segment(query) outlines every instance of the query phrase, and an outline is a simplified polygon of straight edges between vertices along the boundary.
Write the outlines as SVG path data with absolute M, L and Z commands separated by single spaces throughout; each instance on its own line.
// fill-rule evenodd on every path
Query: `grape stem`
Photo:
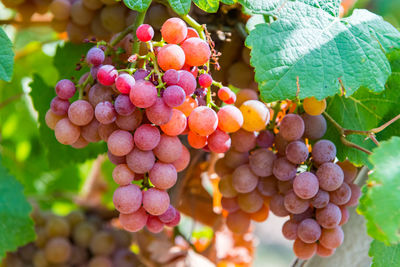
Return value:
M 274 114 L 273 115 L 271 129 L 273 130 L 275 128 L 276 122 L 277 117 L 281 107 L 281 102 L 277 102 L 279 103 L 276 103 L 273 109 Z
M 204 28 L 205 26 L 198 23 L 198 22 L 188 15 L 185 15 L 180 17 L 184 20 L 199 33 L 200 38 L 204 40 L 204 41 L 208 41 L 206 39 L 205 31 L 204 33 Z
M 158 79 L 158 83 L 157 87 L 159 88 L 164 86 L 164 84 L 162 78 L 163 75 L 159 68 L 154 51 L 153 46 L 151 42 L 149 42 L 150 53 L 148 53 L 148 55 L 153 63 L 153 70 L 156 74 Z
M 371 151 L 352 142 L 346 139 L 346 133 L 344 128 L 340 125 L 326 112 L 323 112 L 324 116 L 330 121 L 339 132 L 340 134 L 340 139 L 342 143 L 346 146 L 354 148 L 359 150 L 369 155 L 373 154 L 372 153 Z
M 17 94 L 16 94 L 8 98 L 2 102 L 0 102 L 0 109 L 4 108 L 6 106 L 14 101 L 19 99 L 20 98 L 24 95 L 24 92 L 22 92 Z
M 79 99 L 82 99 L 83 97 L 83 93 L 88 84 L 93 82 L 93 79 L 91 74 L 89 73 L 88 77 L 85 80 L 82 84 L 78 85 L 79 89 Z

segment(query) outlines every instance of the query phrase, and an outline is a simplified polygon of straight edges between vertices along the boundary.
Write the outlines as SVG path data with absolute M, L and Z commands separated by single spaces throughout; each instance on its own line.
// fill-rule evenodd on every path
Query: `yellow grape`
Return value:
M 314 97 L 308 97 L 310 98 L 305 98 L 303 101 L 303 107 L 306 113 L 310 115 L 315 116 L 322 114 L 325 111 L 326 107 L 326 100 L 324 99 L 319 101 Z
M 255 100 L 250 100 L 246 101 L 241 105 L 240 110 L 242 113 L 244 120 L 244 122 L 242 128 L 248 131 L 259 131 L 263 130 L 268 123 L 269 121 L 270 116 L 269 111 L 265 104 L 259 101 Z

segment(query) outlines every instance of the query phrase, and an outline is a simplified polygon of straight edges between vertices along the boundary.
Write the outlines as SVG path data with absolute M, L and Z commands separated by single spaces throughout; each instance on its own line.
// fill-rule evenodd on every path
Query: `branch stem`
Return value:
M 206 37 L 204 30 L 204 26 L 198 23 L 198 22 L 188 15 L 183 15 L 185 16 L 181 16 L 181 18 L 198 32 L 201 39 L 202 39 L 207 42 Z
M 24 92 L 20 92 L 20 93 L 14 95 L 8 98 L 2 102 L 0 102 L 0 109 L 4 108 L 6 106 L 14 101 L 19 99 L 20 98 L 24 95 Z
M 142 24 L 143 24 L 147 10 L 147 8 L 145 11 L 141 12 L 139 12 L 136 18 L 134 24 L 130 27 L 134 27 L 132 28 L 132 32 L 134 37 L 134 41 L 132 45 L 132 55 L 137 54 L 139 54 L 140 42 L 137 36 L 136 35 L 136 31 L 138 27 Z

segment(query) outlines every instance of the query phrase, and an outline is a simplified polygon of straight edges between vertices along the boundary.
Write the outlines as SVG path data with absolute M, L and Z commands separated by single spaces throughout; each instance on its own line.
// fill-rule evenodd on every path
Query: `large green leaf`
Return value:
M 376 240 L 374 240 L 371 244 L 369 252 L 369 256 L 373 257 L 372 263 L 371 267 L 381 267 L 396 266 L 400 266 L 400 244 L 399 244 L 392 246 L 387 246 L 383 243 Z
M 30 85 L 32 89 L 31 94 L 35 108 L 39 114 L 39 127 L 42 142 L 47 150 L 47 158 L 48 158 L 50 167 L 54 169 L 64 167 L 73 163 L 81 163 L 88 159 L 96 157 L 98 154 L 106 152 L 106 145 L 103 143 L 91 144 L 83 149 L 75 149 L 69 146 L 60 144 L 55 138 L 54 133 L 51 129 L 49 129 L 45 123 L 45 115 L 49 107 L 51 100 L 55 95 L 53 88 L 47 85 L 39 75 L 35 74 L 33 78 L 33 81 Z
M 13 72 L 14 58 L 14 53 L 12 49 L 12 44 L 10 40 L 2 28 L 0 28 L 0 79 L 3 80 L 7 81 L 11 81 L 12 76 Z
M 23 193 L 23 189 L 21 185 L 14 177 L 10 176 L 5 168 L 1 164 L 1 157 L 0 159 L 0 237 L 0 260 L 5 256 L 5 252 L 14 250 L 23 245 L 35 239 L 34 223 L 30 217 L 31 207 L 27 201 Z
M 363 194 L 357 211 L 364 215 L 367 221 L 367 228 L 368 234 L 374 238 L 387 244 L 397 244 L 400 240 L 400 152 L 400 137 L 396 136 L 387 141 L 381 142 L 380 146 L 373 150 L 373 154 L 368 158 L 374 166 L 366 185 L 362 188 Z
M 191 5 L 191 0 L 168 0 L 169 3 L 172 9 L 179 15 L 185 15 L 189 13 Z
M 327 113 L 344 128 L 356 130 L 370 130 L 382 125 L 390 120 L 400 113 L 400 108 L 399 104 L 400 100 L 400 51 L 391 53 L 388 57 L 390 61 L 393 72 L 386 85 L 386 90 L 379 94 L 369 92 L 366 88 L 362 88 L 350 97 L 342 97 L 337 95 L 328 100 Z M 324 138 L 332 140 L 337 147 L 337 155 L 339 160 L 343 160 L 347 157 L 354 163 L 361 165 L 369 165 L 367 154 L 356 149 L 344 146 L 336 129 L 332 124 L 328 123 L 328 129 Z M 392 135 L 400 135 L 400 120 L 387 127 L 384 131 L 377 134 L 377 139 L 381 141 L 389 139 Z M 347 139 L 359 145 L 368 149 L 372 149 L 377 146 L 370 140 L 365 140 L 365 136 L 359 135 L 349 135 Z
M 214 13 L 218 11 L 219 5 L 219 0 L 193 0 L 194 3 L 201 9 L 209 13 Z
M 364 86 L 376 92 L 383 91 L 385 83 L 391 72 L 385 53 L 400 47 L 400 33 L 391 25 L 378 16 L 366 10 L 355 10 L 351 17 L 341 19 L 322 9 L 298 1 L 296 2 L 287 2 L 275 22 L 268 24 L 260 24 L 251 32 L 246 41 L 246 45 L 251 48 L 251 64 L 255 67 L 256 77 L 261 93 L 262 99 L 267 102 L 286 99 L 293 99 L 298 95 L 301 99 L 310 96 L 314 96 L 321 99 L 338 93 L 341 81 L 348 95 L 352 95 L 359 87 Z
M 131 9 L 139 12 L 143 12 L 143 11 L 147 10 L 151 3 L 151 0 L 123 0 L 123 1 L 127 7 Z

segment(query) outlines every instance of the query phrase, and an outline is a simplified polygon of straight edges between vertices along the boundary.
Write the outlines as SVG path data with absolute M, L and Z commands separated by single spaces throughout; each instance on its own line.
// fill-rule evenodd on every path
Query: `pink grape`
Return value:
M 293 251 L 296 256 L 301 259 L 304 260 L 311 258 L 316 252 L 317 250 L 317 244 L 315 243 L 311 243 L 311 244 L 300 241 L 302 240 L 298 238 L 294 241 L 293 246 Z
M 142 24 L 137 28 L 136 33 L 137 38 L 142 42 L 146 42 L 151 41 L 154 35 L 154 30 L 150 25 L 146 24 Z
M 224 210 L 226 210 L 231 213 L 232 212 L 238 211 L 240 209 L 237 200 L 238 199 L 234 197 L 232 198 L 222 197 L 221 200 L 221 205 Z
M 197 86 L 197 84 L 196 80 L 193 75 L 189 72 L 185 70 L 179 70 L 178 73 L 179 75 L 178 82 L 175 84 L 179 86 L 185 91 L 186 95 L 187 96 L 191 96 L 194 92 Z
M 348 210 L 347 207 L 343 206 L 338 207 L 340 208 L 341 212 L 341 220 L 339 224 L 339 226 L 341 226 L 347 223 L 349 219 L 350 215 Z
M 46 112 L 45 119 L 46 124 L 50 129 L 54 130 L 55 126 L 56 126 L 57 122 L 63 118 L 63 116 L 59 116 L 53 113 L 51 109 L 50 109 Z
M 241 129 L 231 134 L 232 144 L 232 148 L 239 152 L 247 152 L 253 149 L 256 145 L 256 137 L 254 132 L 249 132 L 245 130 Z
M 94 107 L 99 103 L 105 101 L 107 101 L 112 102 L 113 98 L 113 92 L 110 87 L 104 86 L 98 83 L 97 83 L 91 87 L 89 91 L 88 97 L 89 101 Z
M 71 147 L 78 149 L 80 149 L 85 147 L 90 143 L 82 137 L 82 134 L 78 139 L 77 141 L 72 144 L 71 143 Z
M 173 114 L 169 122 L 165 124 L 160 126 L 160 127 L 164 133 L 170 136 L 176 136 L 183 133 L 187 128 L 187 119 L 185 115 L 180 111 L 176 109 L 173 109 Z
M 177 226 L 180 222 L 181 216 L 179 211 L 176 211 L 176 215 L 174 219 L 170 222 L 166 223 L 165 225 L 169 227 L 173 227 Z
M 342 169 L 336 164 L 329 162 L 321 165 L 318 169 L 316 173 L 316 175 L 318 178 L 320 186 L 323 190 L 328 191 L 333 191 L 339 188 L 343 182 L 344 179 L 344 175 Z
M 162 37 L 167 43 L 172 44 L 178 44 L 180 43 L 186 38 L 187 34 L 187 27 L 185 23 L 182 19 L 178 18 L 174 17 L 176 18 L 171 18 L 165 21 L 161 28 L 161 33 Z
M 259 177 L 254 174 L 251 170 L 249 165 L 245 164 L 240 166 L 236 168 L 232 175 L 232 184 L 235 190 L 240 193 L 248 193 L 254 190 L 257 186 L 259 179 Z
M 150 107 L 145 110 L 147 118 L 151 121 L 149 122 L 151 122 L 157 125 L 163 125 L 169 122 L 173 114 L 173 112 L 172 108 L 166 105 L 162 98 L 157 97 L 156 102 Z
M 170 199 L 168 194 L 166 191 L 157 189 L 155 188 L 151 188 L 146 191 L 144 191 L 143 196 L 143 207 L 149 214 L 154 215 L 160 215 L 167 211 L 168 208 L 170 204 Z
M 98 103 L 95 109 L 95 116 L 98 121 L 103 124 L 109 124 L 114 122 L 117 118 L 117 114 L 115 111 L 114 105 L 111 103 L 107 101 Z
M 97 73 L 97 79 L 99 83 L 106 86 L 110 86 L 114 84 L 116 79 L 118 76 L 118 72 L 113 65 L 104 65 L 100 67 Z
M 164 223 L 169 223 L 173 221 L 177 215 L 177 210 L 171 205 L 169 205 L 168 209 L 162 214 L 157 217 Z
M 67 100 L 72 97 L 73 97 L 76 91 L 75 84 L 71 81 L 67 79 L 63 79 L 63 80 L 58 81 L 55 87 L 55 89 L 57 96 L 61 99 Z
M 156 160 L 154 155 L 152 151 L 142 151 L 138 148 L 134 148 L 126 157 L 126 161 L 129 168 L 133 171 L 138 174 L 142 174 L 148 172 L 154 165 Z
M 166 71 L 163 76 L 163 81 L 168 85 L 166 86 L 175 85 L 178 83 L 179 78 L 179 74 L 177 70 L 173 69 L 170 69 Z
M 94 80 L 98 79 L 97 78 L 97 75 L 98 71 L 102 65 L 97 65 L 99 66 L 92 66 L 90 69 L 90 73 Z
M 162 70 L 166 71 L 170 69 L 179 70 L 184 66 L 185 59 L 185 55 L 184 52 L 180 46 L 173 44 L 169 44 L 160 48 L 157 55 L 157 62 L 159 66 L 160 66 Z
M 127 214 L 132 213 L 136 211 L 141 207 L 142 201 L 142 193 L 140 189 L 137 185 L 131 184 L 130 185 L 122 186 L 118 187 L 114 192 L 113 197 L 113 202 L 116 209 L 121 213 Z
M 352 207 L 358 205 L 359 199 L 361 195 L 361 191 L 359 186 L 354 184 L 349 184 L 351 191 L 351 195 L 350 199 L 345 205 L 349 207 Z
M 285 140 L 289 141 L 293 141 L 297 140 L 301 138 L 304 132 L 304 128 L 305 128 L 303 119 L 298 115 L 296 114 L 286 114 L 288 115 L 284 116 L 281 122 L 280 127 L 280 133 Z
M 308 157 L 309 153 L 307 146 L 301 141 L 294 141 L 289 143 L 286 147 L 285 153 L 288 160 L 294 164 L 301 164 L 301 163 L 306 161 Z
M 79 126 L 87 125 L 93 118 L 94 114 L 94 112 L 93 108 L 90 103 L 84 100 L 77 100 L 70 105 L 68 111 L 68 116 L 71 122 Z
M 50 106 L 51 110 L 55 115 L 62 116 L 66 115 L 68 111 L 70 104 L 68 100 L 64 100 L 58 97 L 56 97 L 52 99 Z
M 120 213 L 119 220 L 123 228 L 128 231 L 132 232 L 136 232 L 141 230 L 146 225 L 148 217 L 148 215 L 145 210 L 141 207 L 137 211 L 130 214 L 124 214 Z
M 163 134 L 162 133 L 160 141 L 153 151 L 156 157 L 160 160 L 166 163 L 171 163 L 180 158 L 182 151 L 182 145 L 178 137 L 174 136 L 170 136 Z
M 152 150 L 159 144 L 160 140 L 161 137 L 160 132 L 157 127 L 153 126 L 150 124 L 142 124 L 141 126 L 137 128 L 134 134 L 134 138 L 135 144 L 139 149 L 145 151 Z
M 130 132 L 122 130 L 115 130 L 109 137 L 107 143 L 109 151 L 113 154 L 117 156 L 124 156 L 131 152 L 134 147 L 134 142 L 132 134 Z
M 230 213 L 228 215 L 226 219 L 226 224 L 231 231 L 237 234 L 242 234 L 246 233 L 249 229 L 251 221 L 250 219 L 250 215 L 240 210 L 238 210 L 238 211 Z
M 298 214 L 302 213 L 308 209 L 309 205 L 309 204 L 308 200 L 305 200 L 300 198 L 291 190 L 285 194 L 284 201 L 285 209 L 294 214 Z
M 173 107 L 177 107 L 183 104 L 184 101 L 186 96 L 185 93 L 185 92 L 181 87 L 176 85 L 171 85 L 173 86 L 168 86 L 163 93 L 163 97 L 162 98 L 163 100 L 168 106 Z
M 135 109 L 133 113 L 131 115 L 125 116 L 118 115 L 116 120 L 115 122 L 117 126 L 124 130 L 129 131 L 133 131 L 139 127 L 142 122 L 143 118 L 143 117 L 142 113 L 140 109 Z
M 86 125 L 81 127 L 81 136 L 86 140 L 89 142 L 93 142 L 93 143 L 97 142 L 101 140 L 98 129 L 100 125 L 100 123 L 95 119 L 93 119 L 90 123 Z
M 275 214 L 276 216 L 283 217 L 287 216 L 290 214 L 289 211 L 286 210 L 284 203 L 284 198 L 282 195 L 278 194 L 277 194 L 273 196 L 270 201 L 270 208 L 271 212 Z
M 157 98 L 157 90 L 156 88 L 151 82 L 143 80 L 138 80 L 132 88 L 130 92 L 130 98 L 132 103 L 137 107 L 142 108 L 146 108 L 150 107 L 156 102 Z
M 320 189 L 316 195 L 312 198 L 311 203 L 313 207 L 318 208 L 318 209 L 323 208 L 327 206 L 330 200 L 330 196 L 328 192 L 325 191 Z
M 72 123 L 68 118 L 64 118 L 60 120 L 59 120 L 56 125 L 54 130 L 57 141 L 65 145 L 70 145 L 76 142 L 78 139 L 80 135 L 80 128 Z
M 151 72 L 145 69 L 139 69 L 137 70 L 136 71 L 133 76 L 136 81 L 140 80 L 144 80 L 144 78 L 146 78 L 150 73 Z
M 295 177 L 297 169 L 297 166 L 288 161 L 286 158 L 282 157 L 283 158 L 279 158 L 274 161 L 273 172 L 274 176 L 278 179 L 282 181 L 286 181 L 290 180 Z
M 124 116 L 128 116 L 132 114 L 134 112 L 135 108 L 135 107 L 130 100 L 129 96 L 127 95 L 121 94 L 116 97 L 114 104 L 115 111 L 120 115 Z
M 282 228 L 282 232 L 285 238 L 289 240 L 293 240 L 297 239 L 298 236 L 297 235 L 298 223 L 292 219 L 290 219 L 283 224 Z
M 316 214 L 316 219 L 319 224 L 323 227 L 329 229 L 336 228 L 334 227 L 338 226 L 341 220 L 341 212 L 338 206 L 334 204 L 330 203 L 327 206 L 321 209 L 317 209 Z
M 96 66 L 98 66 L 103 63 L 105 59 L 105 55 L 102 49 L 96 47 L 92 47 L 88 52 L 86 56 L 87 63 Z
M 352 194 L 351 189 L 349 185 L 345 183 L 342 183 L 342 184 L 339 188 L 335 190 L 330 192 L 330 202 L 338 206 L 346 204 L 350 199 Z
M 152 183 L 156 188 L 165 190 L 171 188 L 176 183 L 177 179 L 177 172 L 174 166 L 174 165 L 166 163 L 158 162 L 157 162 L 149 172 L 149 178 Z
M 119 129 L 117 125 L 114 123 L 110 124 L 106 124 L 108 125 L 100 124 L 99 123 L 98 129 L 98 133 L 101 139 L 102 140 L 107 142 L 108 138 L 114 131 Z
M 323 115 L 319 115 L 315 116 L 309 115 L 305 113 L 301 115 L 305 125 L 304 136 L 305 137 L 312 140 L 317 140 L 323 137 L 326 132 L 327 126 L 326 120 L 325 119 Z
M 147 229 L 151 232 L 154 233 L 159 233 L 163 230 L 164 226 L 164 223 L 160 221 L 158 217 L 150 215 L 148 218 L 146 225 Z
M 336 156 L 336 148 L 334 144 L 331 141 L 327 140 L 319 140 L 319 141 L 315 143 L 313 147 L 312 154 L 313 159 L 317 164 L 321 164 L 334 161 L 334 160 Z
M 231 140 L 230 136 L 226 133 L 218 129 L 216 129 L 212 134 L 208 136 L 207 140 L 208 144 L 208 148 L 213 152 L 218 153 L 224 153 L 228 151 L 231 145 Z
M 263 148 L 260 148 L 255 150 L 250 154 L 249 158 L 249 162 L 251 170 L 257 175 L 263 177 L 267 177 L 272 175 L 274 162 L 277 158 L 275 154 L 271 151 L 267 149 Z
M 211 55 L 211 51 L 209 46 L 208 43 L 201 39 L 196 37 L 192 38 L 190 38 L 184 41 L 181 46 L 185 54 L 185 62 L 187 65 L 194 66 L 200 66 L 206 64 L 209 59 L 210 59 Z
M 198 79 L 199 83 L 200 86 L 204 88 L 207 88 L 211 86 L 213 81 L 212 77 L 210 76 L 212 75 L 206 74 L 201 74 Z
M 268 176 L 270 177 L 261 177 L 257 186 L 257 190 L 264 196 L 271 197 L 278 193 L 278 188 L 276 178 L 272 176 Z
M 113 155 L 108 149 L 107 154 L 110 161 L 111 162 L 115 165 L 124 164 L 126 163 L 126 157 L 124 156 L 119 156 Z
M 314 243 L 320 238 L 321 234 L 321 229 L 320 225 L 313 219 L 309 218 L 304 220 L 298 225 L 297 232 L 298 237 L 304 242 L 307 243 Z
M 190 153 L 186 146 L 182 145 L 182 152 L 180 158 L 179 158 L 173 162 L 172 163 L 174 166 L 177 172 L 183 171 L 189 165 L 190 161 Z
M 136 82 L 133 76 L 126 73 L 123 73 L 117 77 L 115 81 L 115 85 L 119 92 L 120 92 L 123 94 L 129 94 Z
M 112 173 L 112 176 L 115 182 L 120 185 L 122 186 L 131 184 L 135 177 L 135 173 L 130 170 L 126 164 L 118 164 L 114 169 Z
M 239 152 L 233 149 L 231 149 L 225 154 L 224 161 L 224 165 L 225 163 L 227 167 L 231 168 L 235 168 L 241 165 L 245 164 L 249 162 L 249 153 L 247 152 Z
M 190 130 L 196 133 L 201 136 L 207 136 L 213 133 L 216 129 L 218 125 L 218 117 L 214 110 L 208 107 L 204 106 L 200 106 L 200 107 L 195 108 L 191 113 L 188 121 Z
M 318 192 L 319 188 L 319 184 L 318 179 L 313 173 L 309 172 L 303 172 L 298 175 L 294 178 L 293 185 L 293 189 L 297 196 L 303 199 L 309 199 L 315 196 Z
M 265 148 L 269 148 L 273 145 L 275 138 L 274 134 L 271 131 L 265 130 L 261 131 L 260 131 L 256 139 L 256 142 L 259 147 Z
M 321 238 L 319 240 L 320 244 L 329 249 L 334 249 L 338 247 L 343 243 L 344 235 L 342 228 L 338 226 L 332 229 L 323 229 L 321 234 Z

